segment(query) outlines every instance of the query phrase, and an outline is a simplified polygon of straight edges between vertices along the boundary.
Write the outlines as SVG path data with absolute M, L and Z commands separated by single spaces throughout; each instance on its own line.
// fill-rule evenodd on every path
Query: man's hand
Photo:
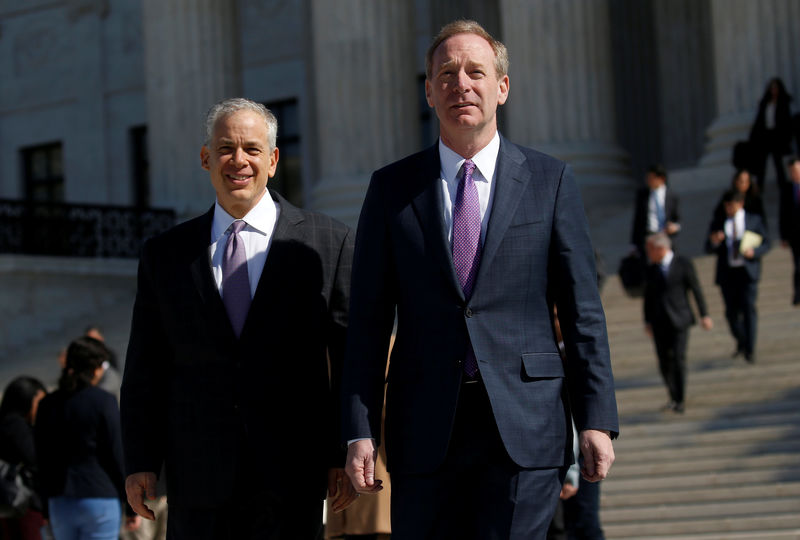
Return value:
M 713 321 L 709 316 L 705 316 L 701 318 L 701 325 L 704 330 L 711 330 L 713 327 Z
M 139 529 L 141 525 L 141 516 L 137 515 L 135 516 L 126 516 L 124 520 L 124 530 L 129 531 L 135 531 Z
M 359 495 L 355 490 L 344 469 L 340 468 L 331 468 L 328 472 L 328 499 L 332 510 L 337 513 L 340 512 L 352 504 L 357 499 Z
M 356 491 L 360 493 L 376 493 L 383 489 L 381 480 L 374 477 L 377 452 L 374 445 L 374 441 L 370 439 L 364 439 L 352 443 L 348 447 L 345 470 L 352 483 Z
M 650 338 L 653 338 L 653 331 L 652 326 L 650 323 L 646 323 L 645 326 L 645 331 L 646 335 Z
M 133 510 L 139 515 L 149 520 L 155 520 L 155 515 L 153 511 L 145 505 L 145 500 L 153 500 L 157 498 L 156 487 L 157 478 L 155 473 L 151 472 L 140 472 L 129 475 L 126 479 L 125 486 L 128 501 Z
M 752 260 L 755 256 L 753 248 L 749 248 L 743 252 L 742 255 L 746 258 L 750 260 Z
M 667 222 L 665 225 L 665 232 L 669 235 L 673 235 L 677 233 L 680 229 L 680 225 L 678 223 L 672 222 Z
M 571 484 L 567 482 L 565 482 L 562 487 L 560 494 L 560 500 L 566 500 L 574 496 L 578 491 L 578 487 Z
M 584 479 L 591 482 L 596 482 L 605 479 L 615 458 L 612 442 L 608 431 L 602 431 L 589 429 L 580 432 L 580 449 L 583 459 L 583 466 L 581 469 L 581 474 Z
M 716 246 L 723 242 L 725 239 L 725 233 L 722 231 L 715 231 L 710 234 L 709 238 L 711 243 Z

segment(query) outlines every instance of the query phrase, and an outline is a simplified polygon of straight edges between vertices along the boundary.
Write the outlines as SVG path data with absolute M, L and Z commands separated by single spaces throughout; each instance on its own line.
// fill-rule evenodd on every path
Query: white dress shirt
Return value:
M 665 224 L 666 222 L 665 197 L 666 189 L 666 185 L 661 185 L 655 191 L 651 190 L 648 202 L 648 221 L 647 228 L 649 232 L 659 232 L 662 230 L 659 223 L 656 202 L 656 198 L 664 214 Z
M 668 274 L 669 270 L 674 257 L 674 253 L 670 248 L 664 256 L 659 264 L 661 270 L 665 278 Z
M 481 246 L 484 243 L 493 200 L 497 157 L 499 152 L 500 141 L 499 134 L 496 132 L 492 140 L 471 159 L 476 166 L 473 176 L 479 199 L 481 219 Z M 443 214 L 448 240 L 452 243 L 453 222 L 452 213 L 457 194 L 461 168 L 466 159 L 447 147 L 439 138 L 439 151 L 441 168 L 440 173 L 444 204 Z
M 239 234 L 245 246 L 251 298 L 254 296 L 267 256 L 276 222 L 280 211 L 278 203 L 273 200 L 267 191 L 259 202 L 242 219 L 247 225 Z M 209 255 L 214 279 L 220 294 L 224 294 L 222 287 L 222 261 L 227 241 L 230 234 L 229 228 L 235 219 L 222 208 L 217 200 L 215 207 L 211 230 L 211 243 L 209 247 Z
M 744 257 L 740 256 L 734 259 L 732 255 L 734 242 L 741 239 L 744 233 L 745 227 L 745 211 L 740 208 L 732 218 L 727 218 L 724 224 L 725 241 L 727 246 L 729 266 L 734 267 L 744 266 L 745 262 Z M 734 238 L 734 220 L 736 227 L 736 234 Z

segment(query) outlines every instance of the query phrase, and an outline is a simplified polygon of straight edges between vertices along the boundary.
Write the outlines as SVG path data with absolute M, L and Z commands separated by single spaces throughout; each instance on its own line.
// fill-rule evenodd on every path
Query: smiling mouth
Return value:
M 227 174 L 226 177 L 231 181 L 238 184 L 245 183 L 251 178 L 252 178 L 252 175 L 235 175 Z

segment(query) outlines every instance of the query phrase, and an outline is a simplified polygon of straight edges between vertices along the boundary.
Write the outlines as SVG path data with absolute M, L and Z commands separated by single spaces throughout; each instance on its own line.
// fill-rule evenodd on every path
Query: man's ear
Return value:
M 210 170 L 209 161 L 210 155 L 210 151 L 207 146 L 203 145 L 201 149 L 200 155 L 201 159 L 201 167 L 206 170 Z

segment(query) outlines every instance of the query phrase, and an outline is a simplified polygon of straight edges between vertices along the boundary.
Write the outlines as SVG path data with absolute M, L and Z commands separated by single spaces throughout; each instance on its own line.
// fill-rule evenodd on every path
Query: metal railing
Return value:
M 169 228 L 175 223 L 175 211 L 166 209 L 144 209 L 122 206 L 56 203 L 44 203 L 5 199 L 0 199 L 0 253 L 62 256 L 138 258 L 144 240 Z

